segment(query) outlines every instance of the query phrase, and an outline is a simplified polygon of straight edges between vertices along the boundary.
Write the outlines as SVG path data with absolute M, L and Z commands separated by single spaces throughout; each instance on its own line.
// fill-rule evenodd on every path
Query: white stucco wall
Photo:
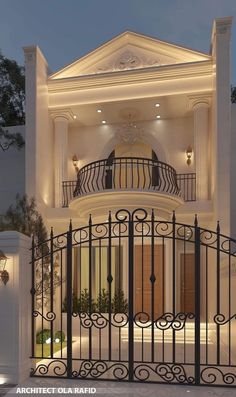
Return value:
M 15 202 L 15 197 L 18 192 L 22 196 L 25 192 L 25 147 L 19 150 L 11 146 L 8 150 L 4 151 L 0 150 L 0 215 L 4 214 L 7 209 L 8 209 L 9 205 Z M 24 138 L 25 136 L 25 126 L 15 126 L 5 128 L 11 133 L 21 133 Z
M 185 151 L 190 144 L 193 148 L 193 121 L 192 117 L 167 119 L 136 123 L 142 130 L 142 138 L 143 142 L 148 143 L 156 152 L 160 161 L 166 162 L 174 167 L 178 173 L 194 172 L 194 160 L 191 166 L 187 166 Z M 79 168 L 89 163 L 100 159 L 107 158 L 110 153 L 120 141 L 117 130 L 121 125 L 112 125 L 101 125 L 89 127 L 71 127 L 69 131 L 68 160 L 68 171 L 69 179 L 72 180 L 76 177 L 73 165 L 71 159 L 75 153 L 79 160 Z
M 235 238 L 236 240 L 236 104 L 232 104 L 231 109 L 231 161 L 231 165 L 230 186 L 230 192 L 231 200 L 230 198 L 231 207 L 230 211 L 231 215 L 230 219 L 231 227 L 231 237 Z

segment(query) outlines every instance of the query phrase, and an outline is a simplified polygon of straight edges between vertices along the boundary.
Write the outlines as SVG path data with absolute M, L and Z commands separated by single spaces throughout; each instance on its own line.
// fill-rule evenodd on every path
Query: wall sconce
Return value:
M 188 148 L 186 150 L 187 161 L 186 161 L 188 166 L 192 165 L 191 164 L 191 160 L 192 162 L 191 158 L 192 158 L 193 151 L 191 146 L 188 146 Z
M 8 259 L 3 252 L 3 251 L 0 250 L 0 278 L 2 282 L 3 282 L 5 286 L 9 280 L 9 274 L 5 269 L 6 263 Z
M 72 159 L 72 161 L 76 171 L 77 173 L 79 171 L 78 166 L 78 160 L 77 155 L 74 155 Z

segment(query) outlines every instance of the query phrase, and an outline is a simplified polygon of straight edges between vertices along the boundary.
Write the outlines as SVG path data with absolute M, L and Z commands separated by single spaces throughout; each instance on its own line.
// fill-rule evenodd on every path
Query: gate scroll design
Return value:
M 145 209 L 138 208 L 132 211 L 120 209 L 114 215 L 110 213 L 106 222 L 94 224 L 90 216 L 88 225 L 73 230 L 71 221 L 67 232 L 56 236 L 51 232 L 49 240 L 39 243 L 32 241 L 32 290 L 32 357 L 34 365 L 31 371 L 31 376 L 49 376 L 85 379 L 117 380 L 198 385 L 236 385 L 236 301 L 235 297 L 236 283 L 236 241 L 220 233 L 219 222 L 215 231 L 199 228 L 197 215 L 193 225 L 178 223 L 174 212 L 171 221 L 158 219 L 152 210 L 149 214 Z

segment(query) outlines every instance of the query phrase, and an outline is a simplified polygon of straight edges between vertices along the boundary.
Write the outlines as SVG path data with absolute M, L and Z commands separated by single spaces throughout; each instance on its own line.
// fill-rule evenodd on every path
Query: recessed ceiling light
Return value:
M 156 117 L 157 119 L 161 119 L 159 118 L 162 116 L 158 115 Z
M 103 111 L 101 109 L 97 109 L 97 112 L 100 113 Z
M 106 124 L 106 120 L 102 120 L 102 124 Z
M 160 107 L 160 105 L 161 104 L 157 103 L 156 102 L 155 107 Z
M 78 117 L 75 115 L 73 115 L 73 118 L 76 119 Z

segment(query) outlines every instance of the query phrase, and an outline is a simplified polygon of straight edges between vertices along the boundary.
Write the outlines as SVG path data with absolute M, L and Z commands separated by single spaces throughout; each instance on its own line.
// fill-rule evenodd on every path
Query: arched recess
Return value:
M 137 143 L 148 145 L 150 146 L 152 150 L 156 153 L 158 160 L 163 162 L 168 163 L 168 156 L 164 149 L 162 145 L 156 137 L 154 132 L 152 133 L 147 133 L 144 137 L 143 135 L 141 140 L 137 141 Z M 104 147 L 99 157 L 102 159 L 108 158 L 111 153 L 117 146 L 122 145 L 122 142 L 119 136 L 117 136 L 112 139 L 108 141 L 106 145 Z

